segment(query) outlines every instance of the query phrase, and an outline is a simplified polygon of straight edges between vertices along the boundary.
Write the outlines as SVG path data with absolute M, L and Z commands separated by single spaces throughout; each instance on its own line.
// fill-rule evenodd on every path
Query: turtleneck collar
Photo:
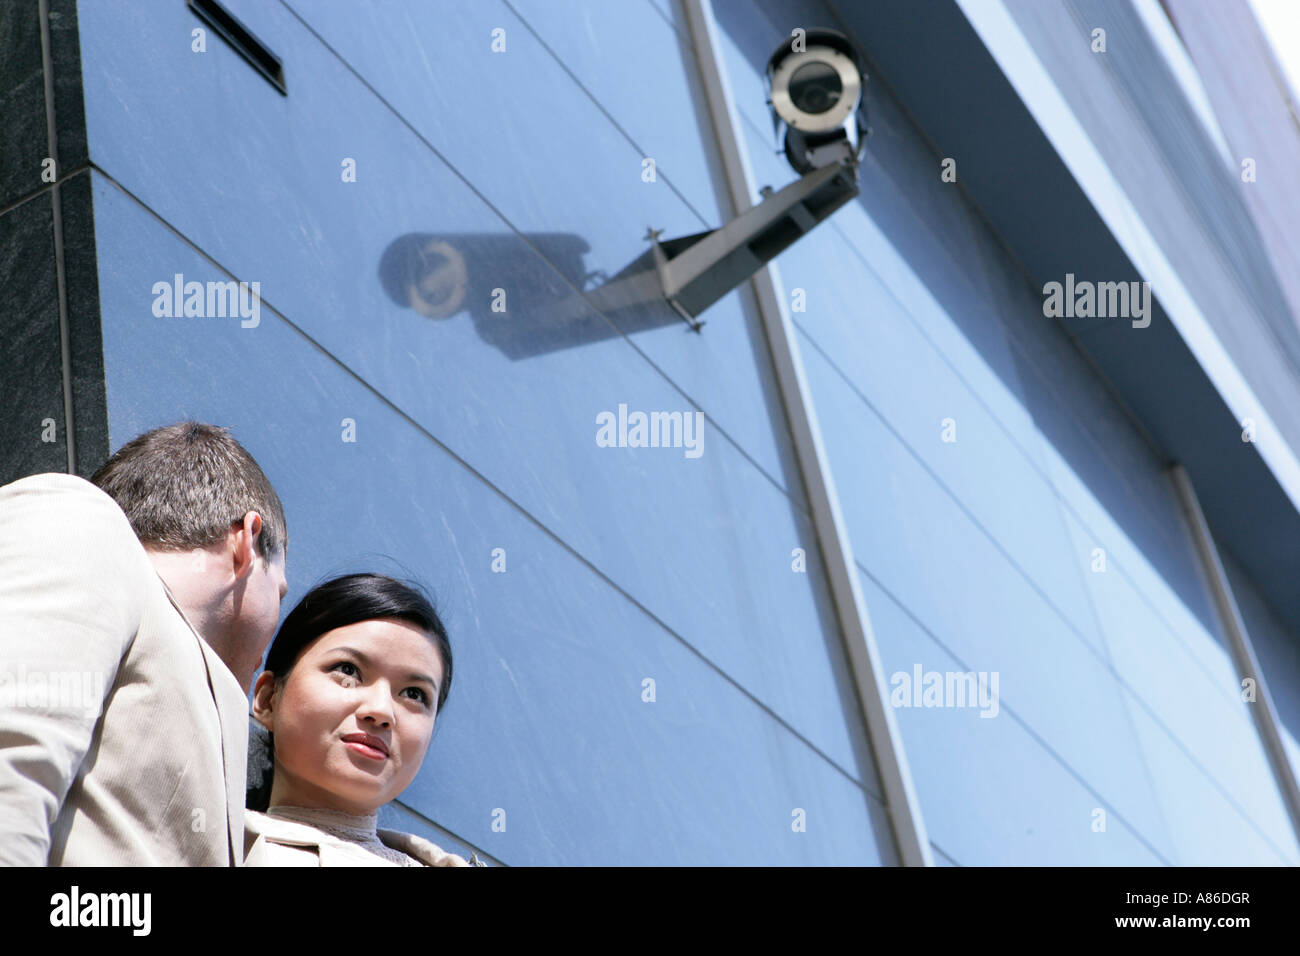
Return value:
M 352 814 L 337 810 L 280 805 L 271 807 L 267 811 L 268 816 L 308 825 L 350 842 L 361 843 L 378 843 L 377 828 L 378 812 L 361 815 Z

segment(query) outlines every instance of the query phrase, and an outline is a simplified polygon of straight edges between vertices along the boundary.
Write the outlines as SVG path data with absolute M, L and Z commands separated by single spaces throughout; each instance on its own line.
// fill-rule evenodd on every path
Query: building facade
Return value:
M 424 768 L 384 821 L 506 865 L 1300 864 L 1289 790 L 1300 762 L 1299 426 L 1300 334 L 1262 231 L 1239 169 L 1265 147 L 1218 129 L 1171 15 L 1154 2 L 647 0 L 46 2 L 0 12 L 7 97 L 0 204 L 5 332 L 2 482 L 41 471 L 90 472 L 137 433 L 188 417 L 229 427 L 275 483 L 291 524 L 288 607 L 325 576 L 366 568 L 418 578 L 436 595 L 455 649 L 455 680 Z M 671 238 L 717 227 L 738 212 L 732 195 L 797 177 L 775 147 L 762 76 L 769 55 L 795 31 L 819 26 L 848 34 L 867 61 L 868 135 L 858 197 L 711 308 L 695 332 L 663 301 L 608 306 L 598 289 L 646 257 L 649 229 Z M 1190 477 L 1259 668 L 1245 671 L 1172 465 Z M 1121 314 L 1052 313 L 1051 283 L 1073 307 L 1084 282 L 1132 292 Z M 655 448 L 634 438 L 639 413 L 666 428 Z M 1289 762 L 1271 754 L 1265 704 Z M 248 33 L 222 36 L 222 8 Z

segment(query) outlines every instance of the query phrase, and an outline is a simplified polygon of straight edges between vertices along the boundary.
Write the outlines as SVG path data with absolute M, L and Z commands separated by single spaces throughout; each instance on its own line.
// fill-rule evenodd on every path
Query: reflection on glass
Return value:
M 409 233 L 389 244 L 379 263 L 380 282 L 392 301 L 429 319 L 446 320 L 468 311 L 479 338 L 516 360 L 662 326 L 684 323 L 666 304 L 650 248 L 613 278 L 598 270 L 588 270 L 582 257 L 590 248 L 582 237 L 567 233 L 527 234 L 523 243 L 512 233 Z M 534 290 L 520 281 L 535 272 L 536 248 L 572 286 L 572 292 L 539 302 Z

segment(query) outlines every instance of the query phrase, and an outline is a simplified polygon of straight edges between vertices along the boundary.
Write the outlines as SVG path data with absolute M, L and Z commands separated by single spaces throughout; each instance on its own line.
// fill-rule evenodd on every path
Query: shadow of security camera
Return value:
M 391 301 L 424 317 L 441 323 L 468 312 L 478 337 L 514 360 L 681 322 L 662 297 L 653 256 L 648 250 L 613 277 L 588 269 L 583 257 L 591 248 L 581 236 L 565 233 L 526 234 L 522 239 L 514 233 L 411 233 L 392 241 L 381 258 L 378 277 Z

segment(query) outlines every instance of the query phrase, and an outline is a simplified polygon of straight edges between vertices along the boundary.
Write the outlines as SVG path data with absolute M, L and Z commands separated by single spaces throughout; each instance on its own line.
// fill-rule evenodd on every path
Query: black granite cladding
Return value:
M 0 136 L 0 211 L 51 185 L 42 178 L 42 163 L 49 155 L 46 102 L 39 8 L 37 0 L 6 0 L 0 4 Z M 53 104 L 57 128 L 58 176 L 65 179 L 88 164 L 76 0 L 49 0 L 49 31 L 54 80 Z
M 42 193 L 0 216 L 0 401 L 4 402 L 0 420 L 0 485 L 34 473 L 67 470 L 67 461 L 58 298 L 53 231 L 53 192 Z
M 49 0 L 49 14 L 54 83 L 54 102 L 57 127 L 58 170 L 60 179 L 64 180 L 89 163 L 83 92 L 83 86 L 76 0 Z
M 41 162 L 48 155 L 46 111 L 40 25 L 36 0 L 0 3 L 0 118 L 0 211 L 47 185 L 41 182 Z
M 64 250 L 64 263 L 73 400 L 75 472 L 88 478 L 110 454 L 97 261 L 93 213 L 92 188 L 92 171 L 86 170 L 65 181 L 60 188 Z
M 47 5 L 58 156 L 58 189 L 42 178 L 42 161 L 49 155 L 48 118 L 39 3 L 35 0 L 0 1 L 0 198 L 0 398 L 5 406 L 0 418 L 0 484 L 39 472 L 69 470 L 64 400 L 64 366 L 60 332 L 58 271 L 54 224 L 55 202 L 61 211 L 68 338 L 73 395 L 74 471 L 87 477 L 108 455 L 108 434 L 91 189 L 84 111 L 76 0 L 49 0 Z

